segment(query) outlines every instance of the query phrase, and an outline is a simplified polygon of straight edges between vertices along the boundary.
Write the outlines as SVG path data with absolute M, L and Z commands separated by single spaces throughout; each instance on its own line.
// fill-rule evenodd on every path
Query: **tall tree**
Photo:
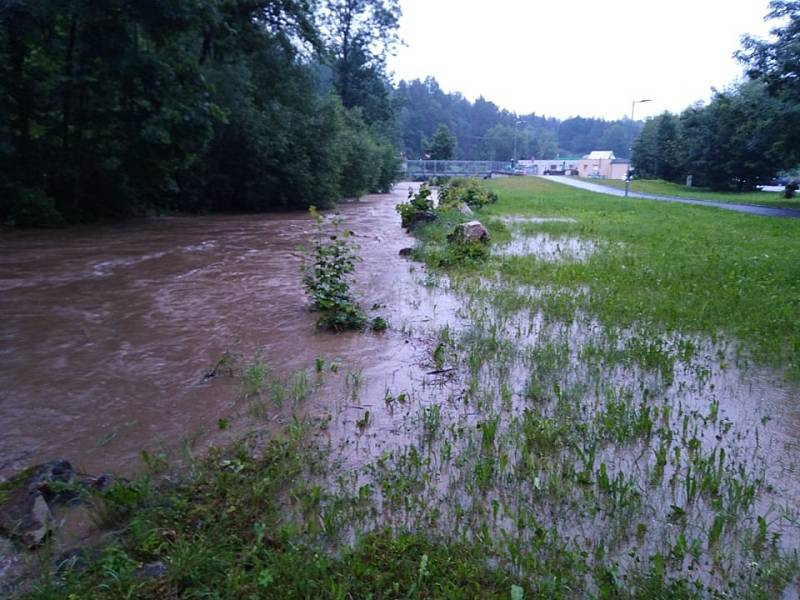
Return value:
M 666 112 L 661 115 L 648 120 L 645 124 L 640 135 L 634 143 L 633 148 L 632 165 L 638 177 L 649 179 L 661 179 L 671 181 L 679 181 L 685 174 L 681 153 L 680 122 L 679 118 L 671 113 Z
M 432 160 L 451 160 L 455 158 L 456 150 L 456 139 L 451 133 L 448 127 L 444 124 L 440 124 L 432 138 L 428 141 L 423 142 L 423 146 Z
M 327 46 L 330 53 L 335 74 L 335 85 L 345 107 L 350 108 L 357 106 L 375 110 L 371 105 L 378 101 L 386 103 L 388 97 L 388 90 L 380 88 L 380 82 L 385 81 L 385 65 L 387 56 L 394 51 L 398 40 L 397 31 L 401 14 L 399 0 L 326 0 L 322 11 L 321 20 Z
M 789 161 L 795 165 L 800 161 L 800 1 L 774 0 L 770 4 L 770 10 L 766 19 L 780 19 L 783 24 L 770 30 L 775 39 L 767 41 L 745 36 L 742 41 L 742 48 L 736 56 L 747 66 L 747 74 L 751 79 L 765 82 L 769 94 L 781 100 L 784 126 L 781 143 Z

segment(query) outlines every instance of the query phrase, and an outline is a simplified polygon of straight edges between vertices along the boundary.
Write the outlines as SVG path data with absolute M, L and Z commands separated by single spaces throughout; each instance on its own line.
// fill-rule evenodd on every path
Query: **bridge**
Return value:
M 494 174 L 504 174 L 509 175 L 513 173 L 511 162 L 491 161 L 425 160 L 405 160 L 402 166 L 402 172 L 405 178 L 412 180 L 423 180 L 433 177 L 488 177 Z

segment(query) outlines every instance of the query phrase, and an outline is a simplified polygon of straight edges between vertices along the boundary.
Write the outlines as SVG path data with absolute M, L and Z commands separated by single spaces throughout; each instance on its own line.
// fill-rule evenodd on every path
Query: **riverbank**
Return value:
M 255 416 L 281 415 L 282 426 L 215 449 L 176 480 L 143 479 L 103 499 L 104 516 L 126 532 L 91 560 L 75 559 L 56 578 L 44 580 L 30 598 L 200 595 L 296 597 L 467 597 L 631 598 L 774 597 L 793 592 L 799 571 L 796 497 L 800 482 L 795 450 L 800 439 L 800 395 L 797 384 L 797 254 L 795 221 L 757 218 L 680 205 L 642 204 L 564 188 L 532 177 L 488 183 L 501 199 L 478 214 L 494 238 L 488 258 L 453 264 L 446 237 L 461 216 L 447 213 L 417 230 L 416 262 L 401 262 L 396 247 L 407 243 L 396 216 L 373 249 L 386 261 L 379 276 L 408 283 L 384 302 L 391 326 L 385 337 L 359 333 L 331 342 L 366 347 L 362 367 L 333 353 L 319 354 L 291 377 L 272 378 L 266 357 L 246 358 L 231 380 Z M 394 370 L 369 368 L 380 345 L 391 351 Z M 369 299 L 377 281 L 368 277 L 353 288 Z

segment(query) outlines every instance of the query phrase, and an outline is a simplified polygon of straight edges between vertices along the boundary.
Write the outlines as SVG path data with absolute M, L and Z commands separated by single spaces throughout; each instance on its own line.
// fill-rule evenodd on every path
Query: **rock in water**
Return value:
M 488 243 L 490 238 L 487 230 L 480 221 L 475 220 L 457 225 L 453 232 L 448 236 L 448 240 L 455 243 L 473 243 L 477 242 Z

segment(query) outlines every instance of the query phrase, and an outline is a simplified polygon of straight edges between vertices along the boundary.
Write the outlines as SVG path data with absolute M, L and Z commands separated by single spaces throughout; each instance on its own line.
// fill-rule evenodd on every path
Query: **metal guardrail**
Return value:
M 439 176 L 486 176 L 492 173 L 512 173 L 512 167 L 510 162 L 492 161 L 480 161 L 406 160 L 402 166 L 402 171 L 405 176 L 413 178 L 423 178 Z

